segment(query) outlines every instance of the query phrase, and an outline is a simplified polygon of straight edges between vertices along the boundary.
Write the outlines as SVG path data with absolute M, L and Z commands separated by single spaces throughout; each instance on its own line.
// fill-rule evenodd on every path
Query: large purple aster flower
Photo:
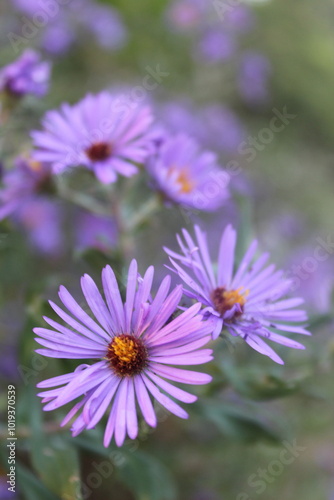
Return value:
M 301 344 L 278 333 L 276 331 L 296 333 L 308 335 L 304 327 L 295 323 L 305 322 L 307 318 L 305 311 L 295 308 L 304 302 L 302 298 L 284 298 L 291 287 L 292 281 L 284 278 L 283 271 L 275 271 L 275 265 L 265 266 L 269 254 L 264 254 L 253 261 L 257 246 L 256 240 L 252 243 L 243 258 L 238 268 L 234 271 L 234 256 L 236 241 L 236 232 L 229 224 L 223 233 L 220 244 L 217 272 L 215 271 L 209 253 L 206 237 L 199 227 L 195 226 L 196 242 L 187 231 L 183 230 L 184 242 L 178 235 L 178 240 L 182 253 L 178 254 L 168 249 L 165 249 L 177 273 L 187 286 L 184 293 L 204 305 L 203 314 L 214 322 L 215 326 L 212 338 L 217 338 L 225 326 L 231 335 L 241 337 L 253 348 L 262 354 L 266 355 L 278 363 L 283 364 L 282 359 L 264 342 L 264 338 L 289 347 L 299 349 L 305 348 Z M 190 273 L 186 272 L 184 268 L 190 269 Z M 181 267 L 175 260 L 181 261 Z
M 157 190 L 161 192 L 166 200 L 193 209 L 211 211 L 222 205 L 229 196 L 227 188 L 229 178 L 227 173 L 217 167 L 217 158 L 213 152 L 201 151 L 195 140 L 184 134 L 164 138 L 154 155 L 150 159 L 147 167 Z
M 152 122 L 152 115 L 149 107 L 134 104 L 127 106 L 117 97 L 105 91 L 97 95 L 88 95 L 81 101 L 75 105 L 63 104 L 60 109 L 47 112 L 43 121 L 44 131 L 32 131 L 33 142 L 38 149 L 33 156 L 38 160 L 51 163 L 55 172 L 59 173 L 70 167 L 75 167 L 81 165 L 93 170 L 100 181 L 104 183 L 115 182 L 118 173 L 125 176 L 133 176 L 137 171 L 136 163 L 142 163 L 146 158 L 151 148 L 150 126 Z
M 41 61 L 39 53 L 27 48 L 17 60 L 1 69 L 0 72 L 0 91 L 5 91 L 14 96 L 21 97 L 27 94 L 32 94 L 40 97 L 46 94 L 48 88 L 51 66 L 49 62 Z
M 195 402 L 195 396 L 171 384 L 168 380 L 189 384 L 206 384 L 212 379 L 209 375 L 173 367 L 203 364 L 212 359 L 212 350 L 202 348 L 210 339 L 212 328 L 199 314 L 200 304 L 195 305 L 174 319 L 170 317 L 176 310 L 182 295 L 182 287 L 178 286 L 169 294 L 170 276 L 166 277 L 162 282 L 154 299 L 150 298 L 154 269 L 150 267 L 143 278 L 138 283 L 137 264 L 135 260 L 130 264 L 125 303 L 123 304 L 114 272 L 108 265 L 101 274 L 106 303 L 93 280 L 86 274 L 81 281 L 83 293 L 95 319 L 88 315 L 64 287 L 60 287 L 59 296 L 70 315 L 55 304 L 50 302 L 53 309 L 68 326 L 64 326 L 47 317 L 45 321 L 54 329 L 36 328 L 37 340 L 44 348 L 36 351 L 47 357 L 81 359 L 95 359 L 96 363 L 80 365 L 74 372 L 41 382 L 37 387 L 49 389 L 39 394 L 43 399 L 46 411 L 53 410 L 80 398 L 62 422 L 63 426 L 79 412 L 72 426 L 72 432 L 75 437 L 83 430 L 95 427 L 111 405 L 104 437 L 104 445 L 108 446 L 114 435 L 117 446 L 122 445 L 127 434 L 133 440 L 138 434 L 137 404 L 148 426 L 156 427 L 157 421 L 150 395 L 171 412 L 184 419 L 189 415 L 171 397 L 186 403 Z

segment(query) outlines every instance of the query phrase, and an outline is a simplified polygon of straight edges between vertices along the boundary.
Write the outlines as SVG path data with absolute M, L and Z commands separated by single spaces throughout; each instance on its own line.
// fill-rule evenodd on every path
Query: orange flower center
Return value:
M 227 290 L 223 287 L 219 287 L 212 292 L 211 297 L 214 304 L 216 310 L 222 315 L 229 310 L 236 304 L 240 304 L 242 311 L 246 301 L 247 297 L 249 293 L 249 290 L 243 290 L 244 287 L 240 287 L 235 290 Z
M 183 194 L 187 194 L 191 192 L 192 192 L 195 187 L 195 182 L 191 179 L 189 169 L 186 167 L 181 168 L 171 167 L 169 171 L 171 176 L 172 175 L 177 174 L 175 178 L 176 182 L 179 184 L 180 188 L 180 192 Z

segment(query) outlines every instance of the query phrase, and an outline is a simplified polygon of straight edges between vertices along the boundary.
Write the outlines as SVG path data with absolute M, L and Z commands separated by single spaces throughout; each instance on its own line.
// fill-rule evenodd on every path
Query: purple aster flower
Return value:
M 256 240 L 252 243 L 243 258 L 238 268 L 234 271 L 234 256 L 236 241 L 236 231 L 229 224 L 223 232 L 220 244 L 217 271 L 215 271 L 211 261 L 206 237 L 199 227 L 195 226 L 196 242 L 187 231 L 183 230 L 184 242 L 178 235 L 178 240 L 182 253 L 179 254 L 165 248 L 176 271 L 188 288 L 183 292 L 188 296 L 200 302 L 204 307 L 203 311 L 204 316 L 210 318 L 215 325 L 213 338 L 217 338 L 224 326 L 232 336 L 243 338 L 252 348 L 269 357 L 278 363 L 283 364 L 282 359 L 264 342 L 264 338 L 289 347 L 299 349 L 305 348 L 301 344 L 275 332 L 274 330 L 309 335 L 302 325 L 294 324 L 307 321 L 307 317 L 305 311 L 295 308 L 304 302 L 302 298 L 283 298 L 291 288 L 292 281 L 284 278 L 283 271 L 275 271 L 275 266 L 271 265 L 264 267 L 269 255 L 265 253 L 253 261 L 257 246 Z M 190 269 L 190 274 L 186 272 L 184 268 Z M 181 262 L 182 267 L 175 261 Z
M 229 180 L 227 173 L 218 168 L 216 155 L 211 152 L 201 151 L 196 141 L 184 134 L 179 134 L 165 139 L 157 149 L 157 154 L 153 154 L 148 163 L 147 168 L 154 182 L 156 189 L 161 192 L 166 200 L 187 207 L 200 210 L 213 211 L 224 203 L 228 197 L 227 187 Z
M 82 364 L 73 372 L 41 382 L 37 387 L 49 390 L 39 394 L 48 412 L 80 398 L 62 422 L 63 426 L 75 416 L 71 432 L 74 437 L 85 429 L 92 429 L 99 421 L 111 406 L 104 435 L 104 446 L 108 446 L 114 435 L 117 446 L 122 446 L 126 435 L 135 440 L 138 433 L 137 405 L 148 425 L 155 427 L 157 420 L 150 396 L 180 418 L 188 418 L 188 413 L 170 397 L 186 403 L 195 402 L 195 396 L 171 384 L 168 380 L 189 384 L 206 384 L 212 379 L 208 374 L 172 367 L 204 364 L 212 359 L 212 350 L 202 348 L 210 339 L 212 329 L 199 313 L 200 305 L 195 305 L 171 320 L 182 296 L 182 286 L 177 286 L 170 294 L 170 276 L 164 278 L 154 299 L 150 295 L 154 271 L 151 266 L 143 278 L 138 281 L 137 264 L 134 259 L 129 269 L 125 304 L 123 304 L 115 275 L 109 265 L 103 269 L 102 278 L 105 302 L 93 280 L 87 274 L 81 279 L 83 293 L 95 320 L 84 311 L 64 287 L 60 287 L 59 296 L 68 313 L 50 301 L 52 308 L 68 326 L 64 326 L 48 318 L 43 318 L 54 329 L 37 328 L 33 331 L 38 335 L 37 342 L 44 347 L 36 351 L 46 357 L 97 360 L 92 365 Z
M 21 97 L 27 94 L 32 94 L 40 97 L 46 94 L 48 88 L 51 66 L 49 62 L 43 61 L 40 60 L 40 55 L 31 49 L 26 49 L 17 60 L 1 69 L 0 72 L 0 91 L 5 91 L 17 97 Z
M 70 167 L 83 166 L 94 171 L 98 179 L 104 183 L 115 182 L 118 173 L 128 177 L 134 175 L 138 170 L 135 163 L 142 163 L 146 158 L 151 148 L 151 130 L 152 116 L 150 108 L 133 103 L 127 107 L 119 97 L 106 92 L 95 95 L 89 94 L 81 101 L 75 105 L 63 104 L 60 109 L 47 112 L 43 120 L 44 130 L 31 132 L 37 150 L 33 156 L 39 161 L 52 163 L 54 172 L 59 173 Z

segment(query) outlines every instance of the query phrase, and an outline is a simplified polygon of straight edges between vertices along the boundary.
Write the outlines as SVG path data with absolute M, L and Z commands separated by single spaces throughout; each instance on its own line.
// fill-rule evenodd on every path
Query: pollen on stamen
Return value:
M 123 377 L 126 376 L 132 376 L 138 374 L 146 367 L 148 355 L 147 350 L 142 340 L 132 335 L 122 334 L 121 335 L 115 336 L 108 346 L 108 352 L 106 356 L 112 368 L 116 374 Z
M 224 287 L 218 287 L 212 292 L 211 297 L 216 310 L 223 316 L 226 312 L 230 310 L 235 304 L 239 304 L 242 312 L 236 312 L 236 316 L 242 314 L 244 305 L 245 305 L 249 290 L 242 291 L 244 287 L 240 287 L 235 290 L 228 290 Z

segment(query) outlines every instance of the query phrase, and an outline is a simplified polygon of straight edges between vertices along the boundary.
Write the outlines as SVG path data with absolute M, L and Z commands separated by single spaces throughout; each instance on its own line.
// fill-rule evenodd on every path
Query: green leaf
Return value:
M 43 430 L 43 414 L 41 404 L 39 400 L 36 396 L 31 394 L 29 401 L 29 406 L 31 437 L 28 439 L 29 447 L 31 451 L 31 461 L 34 469 L 45 486 L 51 491 L 56 493 L 62 500 L 81 499 L 80 486 L 80 468 L 79 459 L 77 451 L 69 441 L 63 436 L 55 434 L 46 434 Z M 55 426 L 59 425 L 55 422 Z M 54 430 L 58 430 L 57 426 Z M 61 429 L 59 426 L 59 433 Z
M 17 473 L 17 481 L 18 487 L 23 496 L 24 500 L 37 500 L 41 499 L 46 500 L 58 500 L 60 499 L 41 483 L 39 479 L 34 476 L 32 472 L 22 465 L 17 463 L 16 467 Z
M 133 492 L 139 500 L 174 500 L 177 496 L 175 483 L 167 468 L 159 461 L 154 457 L 146 452 L 141 451 L 137 451 L 132 454 L 128 454 L 127 459 L 121 468 L 119 468 L 119 475 L 124 482 Z
M 205 400 L 200 406 L 200 413 L 208 420 L 215 424 L 216 428 L 226 437 L 240 441 L 251 442 L 255 442 L 261 440 L 276 444 L 283 440 L 279 432 L 269 427 L 267 423 L 262 422 L 257 416 L 249 405 L 239 406 L 221 401 Z

